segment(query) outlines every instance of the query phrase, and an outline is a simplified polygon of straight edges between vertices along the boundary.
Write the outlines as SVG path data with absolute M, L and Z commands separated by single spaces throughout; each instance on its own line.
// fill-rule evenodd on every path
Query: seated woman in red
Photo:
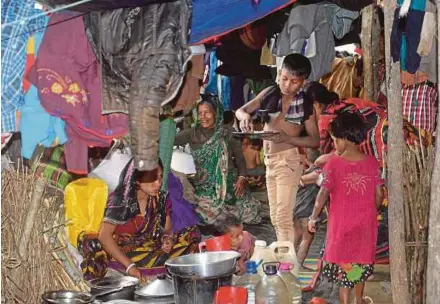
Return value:
M 162 165 L 153 175 L 149 172 L 135 171 L 132 159 L 121 174 L 120 183 L 113 194 L 109 197 L 100 230 L 99 235 L 83 234 L 79 236 L 78 245 L 79 252 L 83 255 L 84 259 L 81 265 L 84 277 L 88 279 L 104 276 L 107 272 L 108 267 L 124 272 L 129 275 L 143 279 L 147 276 L 157 274 L 165 271 L 164 264 L 167 259 L 185 254 L 197 252 L 200 239 L 200 234 L 196 226 L 189 226 L 179 231 L 173 231 L 171 213 L 171 203 L 166 192 L 160 191 L 162 183 Z

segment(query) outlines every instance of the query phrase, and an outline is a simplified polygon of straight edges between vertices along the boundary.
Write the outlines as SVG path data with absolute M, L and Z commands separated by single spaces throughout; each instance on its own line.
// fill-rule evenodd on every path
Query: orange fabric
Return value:
M 248 25 L 246 26 L 240 30 L 240 37 L 243 43 L 249 48 L 253 50 L 261 50 L 264 45 L 266 42 L 266 32 L 264 27 L 262 26 L 258 26 Z
M 27 80 L 27 76 L 30 70 L 34 64 L 36 59 L 35 58 L 35 41 L 33 36 L 31 36 L 28 41 L 27 48 L 27 57 L 26 61 L 25 72 L 23 82 L 23 90 L 25 94 L 26 94 L 29 89 L 31 85 L 29 81 Z
M 417 84 L 422 83 L 428 80 L 428 78 L 426 74 L 422 71 L 418 71 L 414 74 L 412 74 L 406 71 L 402 71 L 401 74 L 401 83 L 406 86 L 411 86 Z
M 356 63 L 358 59 L 357 57 L 353 58 L 335 58 L 333 62 L 332 73 L 325 77 L 321 78 L 320 82 L 324 85 L 330 90 L 338 94 L 340 99 L 345 99 L 353 97 L 357 97 L 356 93 L 357 89 L 354 84 L 357 77 L 357 72 Z

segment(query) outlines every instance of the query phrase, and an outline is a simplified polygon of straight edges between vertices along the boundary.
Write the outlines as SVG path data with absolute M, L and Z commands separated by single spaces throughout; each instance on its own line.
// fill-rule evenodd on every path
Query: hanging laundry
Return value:
M 186 73 L 183 85 L 177 97 L 176 103 L 173 107 L 173 112 L 176 113 L 182 111 L 181 116 L 185 116 L 193 109 L 195 104 L 200 98 L 200 84 L 203 78 L 204 72 L 204 54 L 198 55 L 192 55 L 191 59 L 191 69 Z
M 357 62 L 360 60 L 359 57 L 345 57 L 343 58 L 335 58 L 333 64 L 332 73 L 325 77 L 321 78 L 320 82 L 327 87 L 329 91 L 332 91 L 338 94 L 338 96 L 342 99 L 357 97 L 357 89 L 355 83 L 358 73 L 358 67 Z
M 402 70 L 405 70 L 413 74 L 419 69 L 421 58 L 417 51 L 420 41 L 420 37 L 425 13 L 421 11 L 410 9 L 406 17 L 399 18 L 399 13 L 400 9 L 396 9 L 394 19 L 391 36 L 391 52 L 394 62 L 400 61 Z
M 261 50 L 264 43 L 258 42 L 259 49 L 254 49 L 247 47 L 240 37 L 240 32 L 236 31 L 222 38 L 221 43 L 217 48 L 216 54 L 218 58 L 222 63 L 216 70 L 216 73 L 227 76 L 236 76 L 240 75 L 246 78 L 255 80 L 270 79 L 271 77 L 270 67 L 260 65 Z
M 174 143 L 175 138 L 177 130 L 176 129 L 176 123 L 173 118 L 168 117 L 164 119 L 160 122 L 159 151 L 159 156 L 162 162 L 163 168 L 162 190 L 167 191 L 168 189 L 168 176 L 171 170 L 171 162 L 173 153 Z
M 353 21 L 359 17 L 359 12 L 355 11 L 351 11 L 343 8 L 333 3 L 323 4 L 326 9 L 327 13 L 327 20 L 331 22 L 332 28 L 334 34 L 337 39 L 342 39 L 346 34 L 350 32 Z
M 432 132 L 434 131 L 436 123 L 437 109 L 438 100 L 437 89 L 435 85 L 427 81 L 426 82 L 410 86 L 402 86 L 402 99 L 403 115 L 411 124 L 417 128 Z
M 231 83 L 231 108 L 234 112 L 235 111 L 242 107 L 245 103 L 245 94 L 244 92 L 245 78 L 241 76 L 232 76 L 230 77 Z
M 268 45 L 268 44 L 267 40 L 262 49 L 260 59 L 260 63 L 261 65 L 274 66 L 276 65 L 276 60 L 271 51 Z
M 66 123 L 66 131 L 68 140 L 65 146 L 65 150 L 68 171 L 79 174 L 88 174 L 88 146 L 103 147 L 108 147 L 113 139 L 126 135 L 128 131 L 128 120 L 125 114 L 101 115 L 101 82 L 98 62 L 84 32 L 84 24 L 82 18 L 68 13 L 60 13 L 51 15 L 48 27 L 43 38 L 34 67 L 30 71 L 28 80 L 38 88 L 41 104 L 49 114 L 62 118 Z
M 23 88 L 22 84 L 24 75 L 26 60 L 26 49 L 28 40 L 31 34 L 44 29 L 46 23 L 45 16 L 38 17 L 30 20 L 29 17 L 42 13 L 42 11 L 35 8 L 35 0 L 11 0 L 9 1 L 2 1 L 1 8 L 2 29 L 1 30 L 1 61 L 2 65 L 1 72 L 1 85 L 2 89 L 1 96 L 1 127 L 2 133 L 17 131 L 17 121 L 16 112 L 18 108 L 24 104 Z
M 156 170 L 158 166 L 159 114 L 161 106 L 167 104 L 176 97 L 185 76 L 190 55 L 190 51 L 186 45 L 189 28 L 190 7 L 187 0 L 181 0 L 162 4 L 155 4 L 134 8 L 91 13 L 85 16 L 86 32 L 92 45 L 102 64 L 102 83 L 103 113 L 109 113 L 118 112 L 129 113 L 129 120 L 132 152 L 134 157 L 135 168 L 144 171 Z
M 312 66 L 312 72 L 308 80 L 316 80 L 331 72 L 333 59 L 335 58 L 335 42 L 333 36 L 332 27 L 331 23 L 327 20 L 327 12 L 324 5 L 312 4 L 295 6 L 291 10 L 289 18 L 284 27 L 282 32 L 278 36 L 272 52 L 277 57 L 282 57 L 294 53 L 302 53 L 305 42 L 314 34 L 314 38 L 313 45 L 315 45 L 316 55 L 312 57 L 308 57 Z M 307 46 L 305 51 L 307 52 Z
M 207 77 L 208 82 L 205 87 L 204 93 L 218 96 L 222 104 L 223 104 L 224 110 L 231 110 L 231 83 L 229 77 L 221 75 L 217 72 L 217 68 L 221 63 L 217 58 L 217 53 L 218 52 L 214 51 L 210 53 L 209 65 L 209 69 Z
M 65 132 L 65 124 L 63 120 L 47 113 L 45 109 L 41 106 L 38 89 L 27 80 L 27 74 L 25 74 L 24 85 L 26 94 L 24 97 L 24 104 L 20 109 L 20 122 L 19 126 L 21 134 L 22 145 L 21 149 L 23 158 L 30 159 L 32 156 L 37 145 L 41 144 L 45 147 L 50 147 L 55 144 L 64 144 L 67 140 L 67 136 Z M 26 66 L 28 71 L 32 68 L 35 63 L 39 48 L 45 32 L 41 31 L 29 38 L 27 52 L 28 53 Z M 46 16 L 46 25 L 49 20 Z

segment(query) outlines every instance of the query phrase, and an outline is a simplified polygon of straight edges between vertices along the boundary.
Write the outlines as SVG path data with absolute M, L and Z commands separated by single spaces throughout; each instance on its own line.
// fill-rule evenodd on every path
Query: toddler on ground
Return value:
M 240 253 L 241 257 L 237 263 L 237 273 L 240 275 L 244 273 L 245 269 L 245 262 L 250 259 L 254 251 L 255 237 L 247 231 L 243 231 L 243 225 L 239 219 L 234 215 L 230 213 L 221 213 L 216 219 L 214 225 L 219 235 L 224 235 L 228 234 L 231 238 L 231 249 Z

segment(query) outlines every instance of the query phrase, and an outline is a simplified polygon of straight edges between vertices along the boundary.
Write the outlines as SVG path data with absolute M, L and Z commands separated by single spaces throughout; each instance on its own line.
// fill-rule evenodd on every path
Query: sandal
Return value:
M 363 299 L 363 304 L 374 304 L 374 303 L 371 297 L 365 296 Z

